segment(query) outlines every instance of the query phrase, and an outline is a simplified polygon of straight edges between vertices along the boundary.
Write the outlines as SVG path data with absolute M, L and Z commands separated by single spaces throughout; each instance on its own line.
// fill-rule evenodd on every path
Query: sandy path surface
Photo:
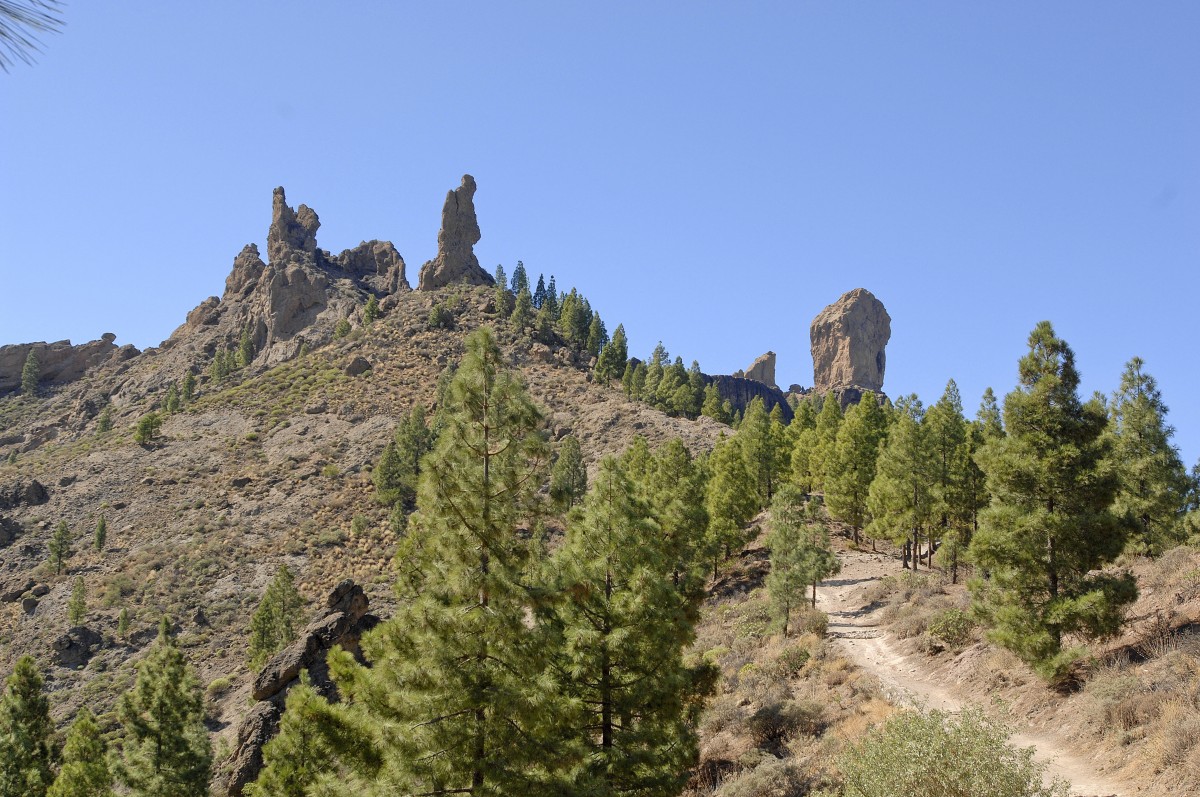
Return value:
M 864 596 L 872 584 L 885 576 L 899 574 L 897 560 L 884 555 L 865 552 L 842 552 L 842 572 L 819 587 L 817 604 L 829 617 L 828 632 L 850 659 L 879 678 L 889 699 L 894 702 L 920 705 L 926 708 L 955 711 L 970 703 L 987 705 L 988 695 L 973 698 L 954 693 L 942 685 L 922 676 L 923 669 L 920 657 L 904 655 L 877 627 L 877 621 Z M 1036 760 L 1048 764 L 1047 775 L 1071 782 L 1073 795 L 1131 797 L 1137 792 L 1097 772 L 1083 760 L 1069 752 L 1065 741 L 1048 734 L 1017 728 L 1011 740 L 1018 747 L 1034 747 Z

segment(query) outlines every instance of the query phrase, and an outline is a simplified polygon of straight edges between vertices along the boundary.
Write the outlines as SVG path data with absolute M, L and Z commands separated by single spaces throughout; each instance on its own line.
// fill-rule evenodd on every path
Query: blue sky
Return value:
M 1075 349 L 1086 392 L 1114 390 L 1124 362 L 1139 354 L 1160 383 L 1187 463 L 1200 456 L 1200 377 L 1192 334 L 1200 237 L 1200 3 L 523 3 L 143 2 L 67 4 L 65 32 L 47 37 L 37 64 L 0 75 L 0 341 L 94 339 L 107 330 L 142 348 L 162 341 L 206 295 L 220 294 L 233 258 L 247 241 L 264 247 L 272 187 L 285 185 L 291 204 L 307 203 L 321 215 L 320 245 L 335 252 L 372 237 L 393 240 L 409 265 L 409 281 L 434 253 L 442 199 L 466 171 L 477 177 L 481 263 L 555 274 L 561 287 L 578 286 L 612 327 L 624 321 L 635 353 L 644 357 L 657 341 L 711 373 L 733 372 L 769 348 L 779 353 L 779 383 L 812 384 L 807 327 L 814 315 L 848 289 L 866 286 L 885 303 L 894 321 L 884 390 L 935 401 L 948 378 L 956 378 L 970 414 L 985 386 L 1010 391 L 1029 330 L 1046 317 Z

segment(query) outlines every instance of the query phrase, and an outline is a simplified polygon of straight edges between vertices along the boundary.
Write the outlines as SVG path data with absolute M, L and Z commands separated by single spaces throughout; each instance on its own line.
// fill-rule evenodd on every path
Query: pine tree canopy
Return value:
M 972 582 L 976 610 L 993 624 L 992 637 L 1049 676 L 1060 676 L 1078 653 L 1062 650 L 1064 636 L 1074 634 L 1087 639 L 1116 631 L 1137 591 L 1131 574 L 1102 571 L 1124 548 L 1130 527 L 1112 510 L 1119 483 L 1105 461 L 1109 453 L 1106 411 L 1098 401 L 1081 402 L 1078 396 L 1079 377 L 1071 348 L 1057 336 L 1049 322 L 1040 322 L 1029 337 L 1029 352 L 1019 362 L 1019 386 L 1005 397 L 1003 417 L 1006 436 L 990 440 L 978 454 L 993 502 L 981 515 L 980 528 L 971 543 L 970 556 L 991 578 Z
M 86 706 L 79 711 L 68 733 L 63 753 L 63 762 L 60 772 L 48 792 L 48 797 L 112 797 L 112 778 L 107 761 L 106 744 L 91 712 Z
M 157 639 L 139 665 L 134 687 L 118 701 L 116 713 L 123 730 L 119 755 L 114 759 L 116 777 L 137 797 L 158 797 L 169 794 L 175 797 L 207 797 L 212 755 L 208 733 L 204 723 L 204 705 L 200 685 L 171 634 L 169 621 L 163 618 Z
M 53 728 L 49 715 L 49 701 L 42 691 L 43 681 L 31 656 L 26 655 L 18 659 L 13 672 L 7 679 L 3 696 L 0 700 L 0 797 L 44 797 L 52 781 L 51 764 L 53 755 L 49 740 Z

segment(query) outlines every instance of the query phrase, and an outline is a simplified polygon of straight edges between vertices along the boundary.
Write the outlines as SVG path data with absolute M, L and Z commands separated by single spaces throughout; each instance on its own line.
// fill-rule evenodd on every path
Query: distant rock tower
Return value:
M 481 268 L 472 248 L 481 238 L 473 201 L 476 185 L 474 178 L 468 174 L 463 176 L 460 188 L 448 192 L 442 214 L 442 225 L 438 237 L 438 253 L 435 259 L 424 264 L 419 275 L 418 290 L 425 291 L 434 290 L 456 282 L 474 285 L 492 285 L 495 281 Z
M 814 366 L 814 389 L 820 393 L 837 392 L 843 404 L 856 401 L 863 391 L 882 392 L 886 362 L 885 347 L 890 338 L 890 317 L 881 301 L 866 289 L 858 288 L 846 293 L 816 316 L 810 327 L 811 348 Z

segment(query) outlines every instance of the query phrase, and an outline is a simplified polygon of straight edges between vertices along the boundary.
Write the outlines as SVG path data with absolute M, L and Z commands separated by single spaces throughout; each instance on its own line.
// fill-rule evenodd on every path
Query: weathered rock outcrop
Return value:
M 745 378 L 757 381 L 771 387 L 778 389 L 775 379 L 776 355 L 773 351 L 769 351 L 757 358 L 746 370 L 744 374 Z
M 318 692 L 331 699 L 337 699 L 336 688 L 329 676 L 325 659 L 329 650 L 336 644 L 358 657 L 361 635 L 379 623 L 379 618 L 367 613 L 368 600 L 361 587 L 348 578 L 339 583 L 328 596 L 324 615 L 306 627 L 297 640 L 272 658 L 255 679 L 252 694 L 257 703 L 243 720 L 237 731 L 237 748 L 232 756 L 225 780 L 217 786 L 216 792 L 235 797 L 242 794 L 244 786 L 256 779 L 262 767 L 262 747 L 277 734 L 288 689 L 297 683 L 301 670 L 307 670 L 312 685 Z
M 869 390 L 878 392 L 882 390 L 885 368 L 885 348 L 890 336 L 890 318 L 883 304 L 866 289 L 858 288 L 846 293 L 816 316 L 810 328 L 811 349 L 814 363 L 814 389 L 820 393 L 835 391 L 840 393 L 852 388 L 860 392 Z
M 448 192 L 442 214 L 442 223 L 438 238 L 438 253 L 435 259 L 424 264 L 419 275 L 418 290 L 425 291 L 438 289 L 450 284 L 491 285 L 495 281 L 481 268 L 472 248 L 481 238 L 473 201 L 477 185 L 470 174 L 463 176 L 461 187 Z
M 116 357 L 126 357 L 138 354 L 137 350 L 130 347 L 119 347 L 114 343 L 116 335 L 105 333 L 100 339 L 75 346 L 68 340 L 50 343 L 40 342 L 0 346 L 0 395 L 20 388 L 23 369 L 31 349 L 38 361 L 41 385 L 59 385 L 77 380 L 89 369 Z
M 287 205 L 284 187 L 276 187 L 273 193 L 272 219 L 268 234 L 268 256 L 271 263 L 282 262 L 293 258 L 297 255 L 315 255 L 317 251 L 316 233 L 320 226 L 319 218 L 315 211 L 302 203 L 296 211 Z
M 336 260 L 338 267 L 353 277 L 368 284 L 378 293 L 390 294 L 411 289 L 406 277 L 404 261 L 391 242 L 373 240 L 361 243 L 358 247 L 343 251 Z
M 44 486 L 36 480 L 22 478 L 0 486 L 0 509 L 11 509 L 41 505 L 49 501 L 49 496 Z
M 254 243 L 246 245 L 235 259 L 221 298 L 210 297 L 189 313 L 186 323 L 174 332 L 165 349 L 182 343 L 184 348 L 207 358 L 223 347 L 235 347 L 244 329 L 249 331 L 256 353 L 256 362 L 269 365 L 294 357 L 305 344 L 315 347 L 331 340 L 336 322 L 355 315 L 370 294 L 385 296 L 411 289 L 406 277 L 404 260 L 390 241 L 370 240 L 334 256 L 318 247 L 316 235 L 321 223 L 316 212 L 304 204 L 293 210 L 288 204 L 282 186 L 273 191 L 271 222 L 267 234 L 267 263 Z

